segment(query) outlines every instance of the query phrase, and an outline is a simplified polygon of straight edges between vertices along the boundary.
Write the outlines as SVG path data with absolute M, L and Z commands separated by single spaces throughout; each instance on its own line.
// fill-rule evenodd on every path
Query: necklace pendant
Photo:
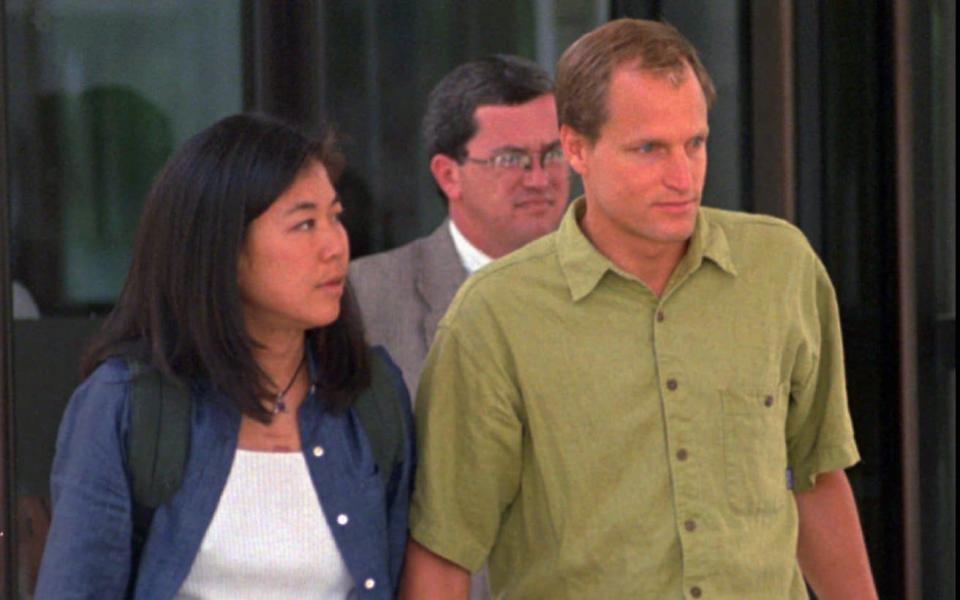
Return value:
M 285 388 L 277 393 L 274 401 L 273 412 L 274 415 L 287 412 L 287 408 L 284 399 L 285 395 L 290 391 L 296 381 L 298 376 L 304 365 L 306 360 L 306 354 L 304 354 Z

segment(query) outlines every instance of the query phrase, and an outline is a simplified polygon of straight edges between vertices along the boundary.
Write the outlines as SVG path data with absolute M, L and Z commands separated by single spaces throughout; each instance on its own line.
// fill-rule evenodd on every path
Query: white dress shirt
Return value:
M 451 219 L 449 223 L 451 235 L 457 252 L 462 264 L 468 273 L 471 274 L 490 263 L 493 259 L 474 246 L 459 230 Z

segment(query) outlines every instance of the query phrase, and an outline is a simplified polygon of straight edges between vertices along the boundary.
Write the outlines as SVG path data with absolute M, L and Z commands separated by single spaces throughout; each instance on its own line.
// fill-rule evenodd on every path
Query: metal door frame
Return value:
M 12 380 L 11 355 L 12 342 L 11 331 L 12 297 L 9 256 L 9 216 L 10 212 L 8 192 L 7 147 L 6 59 L 5 55 L 6 43 L 6 8 L 4 0 L 0 0 L 0 597 L 12 598 L 13 582 L 14 531 L 10 506 L 14 479 L 12 455 Z

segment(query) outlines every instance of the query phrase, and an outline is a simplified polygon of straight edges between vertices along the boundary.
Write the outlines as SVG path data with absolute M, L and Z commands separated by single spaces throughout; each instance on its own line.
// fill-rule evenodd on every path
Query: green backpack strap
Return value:
M 403 461 L 403 448 L 406 435 L 406 424 L 402 409 L 395 378 L 382 347 L 373 347 L 369 354 L 371 369 L 372 384 L 356 398 L 352 406 L 365 430 L 385 488 L 388 487 L 395 465 Z
M 129 358 L 127 362 L 131 378 L 130 405 L 130 420 L 128 436 L 128 466 L 131 478 L 131 488 L 135 507 L 154 509 L 168 500 L 179 489 L 189 448 L 191 404 L 187 389 L 166 377 L 159 370 Z
M 191 405 L 187 389 L 166 378 L 160 371 L 135 359 L 126 358 L 130 380 L 130 411 L 127 441 L 128 448 L 127 463 L 131 484 L 133 537 L 132 542 L 132 563 L 135 574 L 155 509 L 169 499 L 179 489 L 189 448 Z

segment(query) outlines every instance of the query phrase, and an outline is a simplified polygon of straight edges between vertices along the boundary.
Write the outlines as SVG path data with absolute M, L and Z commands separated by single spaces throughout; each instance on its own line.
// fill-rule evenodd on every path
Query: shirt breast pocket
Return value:
M 726 492 L 732 511 L 742 514 L 758 514 L 776 512 L 783 508 L 789 493 L 787 482 L 787 455 L 785 433 L 785 421 L 788 398 L 788 385 L 782 385 L 778 388 L 765 391 L 721 390 L 723 409 L 723 445 Z

